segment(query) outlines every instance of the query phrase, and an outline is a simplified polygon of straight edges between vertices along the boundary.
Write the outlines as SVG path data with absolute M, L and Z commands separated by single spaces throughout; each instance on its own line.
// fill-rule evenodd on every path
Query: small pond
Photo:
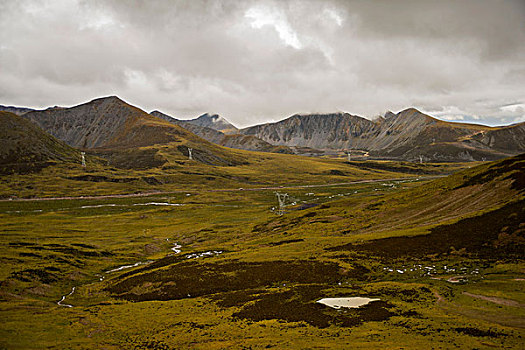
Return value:
M 339 298 L 324 298 L 317 301 L 317 302 L 336 309 L 339 309 L 343 307 L 348 308 L 357 308 L 366 305 L 371 302 L 381 300 L 376 298 L 356 297 L 341 297 Z

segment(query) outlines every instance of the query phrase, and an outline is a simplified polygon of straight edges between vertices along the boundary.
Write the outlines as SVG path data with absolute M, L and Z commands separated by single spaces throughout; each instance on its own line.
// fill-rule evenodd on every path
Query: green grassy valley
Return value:
M 238 164 L 212 166 L 177 153 L 174 144 L 149 147 L 167 161 L 161 166 L 138 169 L 116 168 L 88 154 L 86 169 L 76 162 L 57 163 L 38 172 L 2 176 L 0 211 L 1 242 L 0 347 L 14 349 L 70 348 L 75 349 L 209 349 L 400 348 L 520 348 L 524 334 L 524 181 L 524 156 L 488 163 L 440 164 L 322 159 L 235 150 L 226 150 Z M 358 308 L 334 309 L 316 302 L 322 298 L 363 297 L 380 299 Z M 281 216 L 275 192 L 287 195 Z

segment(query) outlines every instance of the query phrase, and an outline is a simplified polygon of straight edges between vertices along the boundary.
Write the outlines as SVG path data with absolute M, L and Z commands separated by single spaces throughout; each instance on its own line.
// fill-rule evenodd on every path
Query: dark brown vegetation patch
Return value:
M 279 246 L 285 244 L 295 243 L 300 242 L 304 242 L 304 239 L 290 239 L 288 240 L 284 240 L 276 242 L 272 242 L 268 244 L 270 245 L 273 246 Z
M 498 177 L 508 174 L 504 179 L 512 179 L 513 181 L 512 188 L 521 191 L 525 189 L 525 153 L 520 155 L 500 161 L 490 166 L 488 170 L 471 177 L 458 187 L 459 188 L 486 183 L 491 181 Z
M 48 284 L 58 281 L 58 275 L 53 272 L 57 271 L 52 269 L 53 273 L 49 271 L 48 272 L 49 268 L 42 268 L 38 269 L 27 269 L 19 271 L 12 273 L 10 277 L 18 280 L 23 282 L 40 281 L 41 283 Z
M 118 150 L 99 150 L 91 151 L 93 154 L 104 158 L 108 161 L 108 165 L 118 168 L 127 169 L 149 169 L 163 166 L 167 161 L 162 155 L 158 154 L 157 149 L 148 149 L 132 148 L 134 149 Z
M 78 181 L 99 182 L 106 182 L 123 183 L 127 183 L 132 182 L 138 180 L 135 178 L 111 178 L 106 176 L 100 175 L 91 175 L 87 174 L 89 175 L 80 175 L 71 177 L 67 177 L 67 179 L 69 179 Z
M 383 321 L 397 314 L 389 309 L 393 307 L 384 301 L 376 301 L 362 307 L 354 309 L 343 308 L 336 310 L 315 301 L 323 297 L 322 292 L 322 286 L 316 285 L 305 285 L 294 287 L 289 290 L 273 293 L 262 294 L 256 302 L 247 304 L 242 310 L 232 315 L 235 317 L 256 321 L 275 319 L 283 320 L 289 322 L 305 322 L 315 327 L 324 328 L 334 325 L 342 327 L 354 327 L 368 321 Z
M 276 286 L 293 283 L 309 284 L 313 283 L 332 284 L 339 282 L 344 278 L 363 278 L 363 269 L 347 270 L 342 270 L 337 264 L 312 261 L 288 261 L 212 263 L 200 264 L 195 261 L 184 261 L 164 268 L 138 274 L 132 274 L 118 280 L 106 289 L 116 296 L 132 301 L 165 300 L 180 299 L 248 289 Z
M 384 162 L 368 161 L 360 162 L 350 161 L 345 163 L 362 169 L 371 170 L 380 170 L 411 174 L 426 174 L 430 175 L 443 173 L 442 172 L 439 164 L 424 164 L 405 162 Z M 429 168 L 431 166 L 435 169 Z
M 472 257 L 487 258 L 525 258 L 525 243 L 524 230 L 519 228 L 525 213 L 524 201 L 518 201 L 488 213 L 471 218 L 461 220 L 454 224 L 438 226 L 432 229 L 430 234 L 411 237 L 396 237 L 373 240 L 362 244 L 349 244 L 327 249 L 333 251 L 343 251 L 347 250 L 356 251 L 387 259 L 394 259 L 404 257 L 420 258 L 428 255 L 453 253 L 463 249 Z
M 455 331 L 468 335 L 476 337 L 491 337 L 495 338 L 507 335 L 504 333 L 493 331 L 489 329 L 487 331 L 476 328 L 468 327 L 461 327 L 459 328 L 455 328 Z

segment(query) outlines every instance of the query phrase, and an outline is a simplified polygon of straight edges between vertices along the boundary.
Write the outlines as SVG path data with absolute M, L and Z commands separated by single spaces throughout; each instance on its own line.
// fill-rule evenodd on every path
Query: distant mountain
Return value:
M 237 134 L 226 134 L 211 128 L 187 122 L 183 120 L 179 120 L 159 111 L 154 111 L 149 114 L 157 117 L 184 128 L 199 136 L 206 140 L 219 145 L 231 148 L 255 151 L 293 154 L 294 152 L 289 148 L 285 146 L 276 146 L 253 136 Z
M 524 129 L 525 123 L 518 124 L 513 126 L 495 127 L 473 124 L 448 122 L 439 120 L 422 113 L 415 109 L 411 108 L 395 114 L 390 114 L 379 122 L 380 131 L 368 148 L 371 154 L 412 160 L 422 157 L 423 160 L 451 161 L 464 160 L 493 160 L 519 154 L 525 151 L 525 136 Z
M 346 150 L 357 149 L 369 151 L 373 156 L 414 160 L 420 159 L 442 161 L 467 160 L 492 160 L 525 152 L 524 123 L 506 127 L 489 127 L 481 125 L 447 122 L 436 119 L 412 108 L 396 113 L 389 112 L 383 117 L 373 121 L 346 113 L 295 115 L 279 122 L 254 126 L 239 130 L 243 134 L 255 136 L 273 144 L 290 146 L 309 147 L 317 149 L 337 149 Z
M 211 114 L 205 113 L 197 118 L 189 120 L 184 120 L 180 122 L 185 123 L 189 123 L 191 124 L 209 128 L 228 134 L 237 133 L 238 129 L 224 118 L 216 114 Z
M 86 103 L 70 108 L 53 108 L 41 111 L 28 112 L 22 116 L 35 123 L 45 131 L 73 147 L 88 150 L 93 154 L 106 158 L 111 166 L 140 169 L 158 167 L 175 160 L 179 162 L 189 159 L 189 149 L 192 149 L 192 160 L 211 165 L 225 166 L 246 163 L 245 158 L 207 141 L 184 128 L 151 115 L 142 110 L 127 103 L 115 96 L 96 99 Z
M 23 173 L 37 171 L 43 168 L 58 162 L 72 162 L 81 163 L 81 158 L 80 151 L 74 149 L 63 142 L 46 133 L 34 124 L 20 116 L 10 112 L 0 111 L 0 174 L 15 173 Z
M 71 108 L 53 108 L 40 111 L 31 111 L 22 116 L 34 122 L 47 132 L 74 147 L 87 149 L 98 148 L 120 148 L 139 147 L 166 143 L 181 139 L 199 141 L 195 135 L 182 128 L 172 124 L 166 123 L 152 116 L 138 108 L 130 105 L 115 96 L 111 96 L 94 100 Z
M 369 134 L 375 130 L 376 124 L 366 119 L 346 113 L 335 113 L 333 114 L 322 114 L 294 115 L 284 120 L 278 122 L 254 126 L 239 130 L 242 134 L 255 136 L 273 144 L 280 145 L 306 147 L 317 149 L 321 149 L 330 148 L 334 149 L 347 148 L 366 148 L 369 140 L 362 137 Z
M 17 115 L 22 115 L 28 112 L 32 111 L 34 110 L 30 108 L 11 106 L 6 106 L 0 105 L 0 111 L 4 111 L 13 113 Z

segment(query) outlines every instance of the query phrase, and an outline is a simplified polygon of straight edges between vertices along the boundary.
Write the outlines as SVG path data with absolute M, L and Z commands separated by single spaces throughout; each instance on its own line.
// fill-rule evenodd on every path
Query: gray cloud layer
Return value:
M 233 1 L 82 1 L 78 0 L 22 1 L 0 0 L 0 103 L 34 107 L 54 105 L 74 105 L 96 97 L 114 94 L 147 110 L 158 109 L 177 117 L 190 118 L 207 111 L 218 113 L 240 126 L 281 119 L 293 113 L 344 111 L 370 117 L 392 110 L 414 106 L 444 119 L 472 121 L 493 124 L 505 124 L 525 120 L 525 2 L 488 0 L 438 1 L 408 0 L 342 1 Z

